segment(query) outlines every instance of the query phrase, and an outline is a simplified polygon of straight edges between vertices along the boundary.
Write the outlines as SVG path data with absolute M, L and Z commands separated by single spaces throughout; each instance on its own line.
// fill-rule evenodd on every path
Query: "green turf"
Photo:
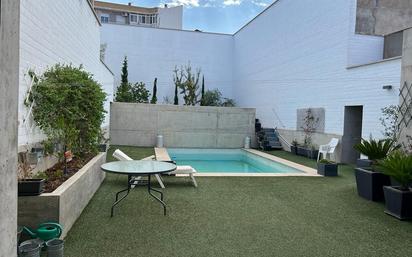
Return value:
M 169 208 L 167 217 L 162 216 L 162 207 L 148 196 L 144 188 L 135 189 L 128 198 L 118 206 L 114 217 L 110 219 L 110 207 L 116 192 L 126 185 L 126 177 L 109 175 L 65 239 L 65 256 L 111 257 L 144 256 L 166 257 L 203 256 L 353 256 L 412 256 L 412 223 L 399 221 L 383 213 L 384 208 L 383 204 L 365 201 L 357 196 L 352 166 L 339 166 L 340 176 L 335 178 L 295 177 L 249 178 L 245 177 L 213 178 L 198 177 L 199 188 L 193 188 L 188 178 L 166 178 L 165 199 Z M 279 151 L 271 154 L 313 167 L 316 162 Z M 152 154 L 152 149 L 122 148 L 134 158 L 142 158 Z

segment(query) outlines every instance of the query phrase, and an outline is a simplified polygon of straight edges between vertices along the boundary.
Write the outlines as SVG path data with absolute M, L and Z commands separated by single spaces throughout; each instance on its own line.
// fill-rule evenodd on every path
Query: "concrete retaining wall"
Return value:
M 19 197 L 18 202 L 18 224 L 31 227 L 35 227 L 39 224 L 46 221 L 52 221 L 59 222 L 64 228 L 62 237 L 64 238 L 82 212 L 97 190 L 105 177 L 105 173 L 99 168 L 106 160 L 106 153 L 101 153 L 95 157 L 73 176 L 62 184 L 61 186 L 51 193 L 45 193 L 38 196 Z
M 20 1 L 16 0 L 0 0 L 0 136 L 0 213 L 0 257 L 12 257 L 16 256 L 17 211 L 17 129 L 18 123 L 17 118 L 18 112 L 18 84 L 19 50 L 19 11 Z
M 243 147 L 245 137 L 249 135 L 254 143 L 254 132 L 255 112 L 255 108 L 238 108 L 187 106 L 138 104 L 128 103 L 111 103 L 111 110 L 110 130 L 111 140 L 111 144 L 120 145 L 147 146 L 154 146 L 156 141 L 156 135 L 161 134 L 164 138 L 164 143 L 166 147 L 188 147 L 211 148 L 238 148 Z

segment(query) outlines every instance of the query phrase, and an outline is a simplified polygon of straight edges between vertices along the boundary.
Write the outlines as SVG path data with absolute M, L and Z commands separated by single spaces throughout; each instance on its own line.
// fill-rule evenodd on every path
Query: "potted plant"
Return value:
M 396 151 L 384 159 L 378 162 L 377 168 L 387 175 L 399 182 L 400 186 L 384 186 L 383 188 L 384 192 L 386 209 L 384 212 L 395 217 L 401 220 L 412 219 L 412 192 L 410 186 L 412 179 L 412 156 L 411 156 L 399 151 Z
M 296 139 L 295 138 L 292 142 L 291 147 L 291 153 L 295 154 L 296 155 L 297 155 L 297 151 L 298 143 Z
M 379 160 L 383 159 L 392 151 L 399 148 L 399 146 L 395 144 L 395 141 L 390 139 L 374 140 L 372 138 L 368 141 L 363 139 L 361 142 L 353 147 L 362 154 L 367 156 L 369 161 L 371 163 L 369 167 L 359 167 L 355 168 L 355 174 L 357 186 L 358 195 L 368 200 L 375 201 L 380 201 L 384 200 L 383 190 L 383 186 L 390 185 L 390 177 L 380 172 L 376 171 L 373 167 L 377 162 Z
M 318 162 L 317 167 L 318 174 L 325 176 L 337 176 L 338 174 L 338 167 L 337 163 L 324 159 L 323 159 Z
M 23 153 L 19 153 L 18 176 L 18 195 L 21 196 L 27 196 L 40 195 L 43 191 L 45 180 L 40 178 L 32 178 L 32 174 L 31 173 L 33 169 L 32 168 L 28 160 L 27 153 L 28 152 L 21 152 Z

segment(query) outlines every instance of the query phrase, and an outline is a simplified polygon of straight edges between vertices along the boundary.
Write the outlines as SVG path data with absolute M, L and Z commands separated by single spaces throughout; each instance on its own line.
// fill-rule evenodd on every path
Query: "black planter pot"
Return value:
M 43 179 L 27 179 L 18 182 L 18 196 L 31 196 L 40 195 L 43 191 L 45 180 Z
M 390 177 L 379 172 L 376 172 L 360 168 L 355 168 L 355 174 L 357 186 L 358 195 L 361 197 L 371 201 L 384 201 L 383 186 L 390 186 Z
M 100 144 L 98 148 L 99 148 L 99 152 L 106 152 L 107 150 L 107 144 Z
M 371 168 L 372 170 L 372 164 L 373 162 L 371 160 L 367 159 L 358 159 L 356 162 L 356 167 L 370 170 Z
M 296 156 L 297 152 L 297 146 L 293 146 L 292 144 L 291 149 L 291 153 L 295 154 Z
M 317 168 L 318 174 L 325 176 L 337 176 L 338 174 L 338 165 L 334 163 L 330 164 L 322 163 L 318 163 Z
M 385 202 L 386 209 L 385 212 L 386 213 L 397 218 L 401 220 L 405 220 L 412 219 L 412 191 L 403 191 L 399 190 L 399 187 L 386 186 L 382 189 L 384 190 Z
M 311 159 L 317 159 L 318 151 L 319 150 L 313 150 L 307 149 L 307 157 Z
M 301 156 L 305 156 L 306 158 L 308 155 L 308 151 L 307 149 L 303 147 L 297 146 L 297 155 Z

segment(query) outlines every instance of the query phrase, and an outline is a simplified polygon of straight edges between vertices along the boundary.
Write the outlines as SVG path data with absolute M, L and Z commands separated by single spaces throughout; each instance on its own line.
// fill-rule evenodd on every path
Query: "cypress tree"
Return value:
M 178 105 L 179 104 L 178 101 L 178 88 L 176 83 L 175 88 L 174 103 L 174 105 Z
M 128 81 L 128 65 L 127 56 L 125 56 L 123 63 L 121 75 L 121 84 L 119 85 L 115 94 L 115 101 L 118 102 L 133 102 L 133 98 L 131 92 L 131 86 L 129 82 Z
M 152 95 L 152 98 L 150 103 L 152 104 L 156 104 L 157 102 L 157 78 L 155 78 L 154 83 Z
M 205 87 L 204 76 L 202 76 L 202 83 L 201 94 L 201 98 L 200 105 L 203 106 L 204 106 L 204 99 Z

